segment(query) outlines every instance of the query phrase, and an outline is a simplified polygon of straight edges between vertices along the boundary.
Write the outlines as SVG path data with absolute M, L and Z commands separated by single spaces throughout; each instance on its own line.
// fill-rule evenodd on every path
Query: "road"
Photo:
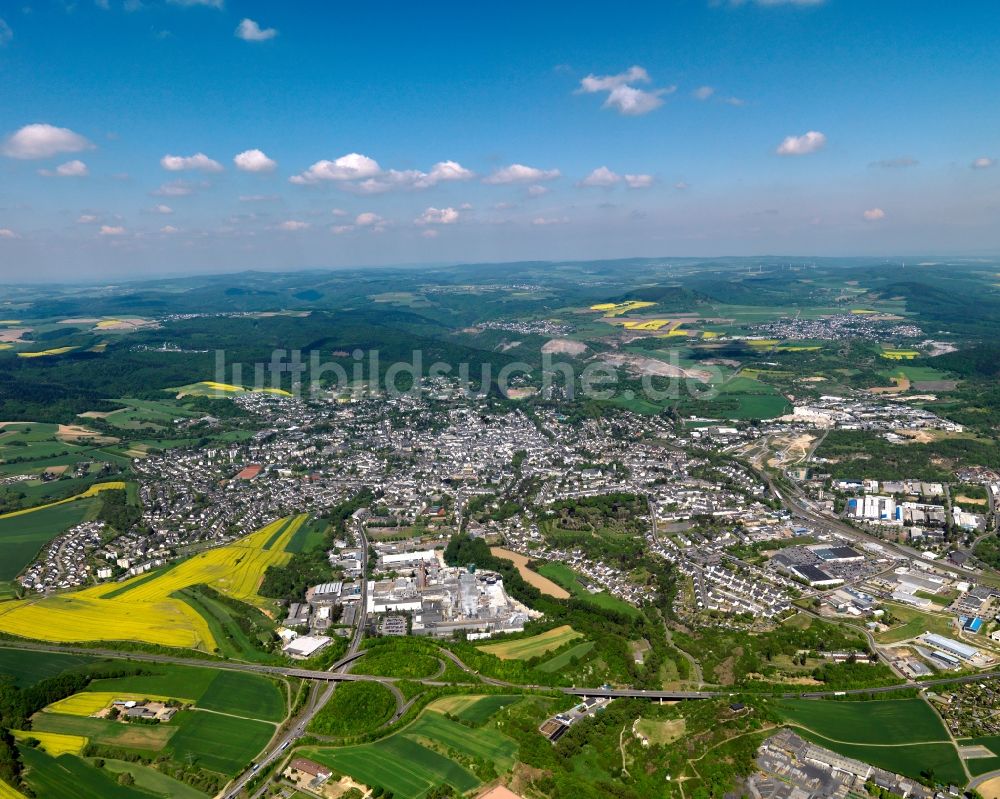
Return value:
M 237 796 L 257 774 L 277 760 L 305 734 L 311 721 L 332 697 L 338 682 L 350 680 L 356 676 L 348 673 L 352 663 L 364 654 L 360 649 L 364 636 L 367 619 L 367 605 L 369 542 L 362 522 L 356 518 L 352 520 L 361 551 L 360 604 L 355 627 L 346 654 L 326 671 L 317 673 L 301 670 L 292 670 L 288 676 L 309 676 L 305 679 L 320 680 L 326 679 L 326 684 L 318 700 L 308 704 L 282 735 L 277 736 L 250 769 L 235 778 L 221 794 L 227 797 Z M 390 682 L 382 680 L 393 693 L 397 702 L 396 720 L 404 713 L 407 705 L 401 691 Z M 253 795 L 254 799 L 263 796 L 269 783 L 265 781 Z

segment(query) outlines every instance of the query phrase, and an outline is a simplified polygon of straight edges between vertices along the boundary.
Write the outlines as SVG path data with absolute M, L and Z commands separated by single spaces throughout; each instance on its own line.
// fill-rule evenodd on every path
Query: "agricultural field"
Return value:
M 269 742 L 287 713 L 287 688 L 282 682 L 256 674 L 157 663 L 146 665 L 144 674 L 92 681 L 86 690 L 54 703 L 34 715 L 29 735 L 42 741 L 43 754 L 60 759 L 58 764 L 40 757 L 35 765 L 41 770 L 29 772 L 28 783 L 42 797 L 46 774 L 64 764 L 62 757 L 66 752 L 79 754 L 86 744 L 139 754 L 148 759 L 165 758 L 179 767 L 196 768 L 219 776 L 208 778 L 222 781 L 245 768 Z M 113 699 L 176 699 L 189 705 L 168 722 L 156 724 L 129 724 L 90 715 L 108 706 Z M 174 781 L 164 773 L 150 769 L 150 773 L 133 773 L 138 789 L 155 790 L 155 784 L 166 785 Z M 101 780 L 90 760 L 73 758 L 72 769 L 88 780 Z M 174 787 L 169 796 L 193 796 L 188 785 L 184 791 Z M 146 768 L 139 764 L 127 763 L 127 770 Z M 124 767 L 111 769 L 118 774 Z M 134 795 L 147 796 L 140 790 Z
M 781 700 L 776 708 L 802 735 L 818 744 L 848 756 L 918 779 L 923 771 L 932 770 L 937 781 L 962 785 L 966 780 L 957 752 L 938 716 L 921 698 L 873 701 Z
M 474 769 L 489 763 L 495 772 L 510 770 L 515 760 L 518 745 L 492 727 L 471 728 L 446 718 L 442 713 L 452 697 L 431 704 L 414 722 L 386 738 L 370 744 L 338 748 L 307 748 L 300 753 L 371 786 L 380 786 L 393 793 L 396 799 L 419 799 L 432 787 L 446 783 L 463 793 L 476 789 L 482 782 Z M 486 697 L 469 706 L 469 711 L 486 699 L 502 699 L 498 697 Z
M 11 648 L 3 648 L 0 644 L 0 674 L 11 677 L 18 687 L 30 686 L 40 681 L 71 670 L 81 669 L 100 662 L 93 658 L 80 655 L 34 652 Z
M 279 388 L 250 388 L 211 381 L 203 381 L 175 388 L 164 389 L 175 394 L 178 399 L 188 396 L 215 398 L 222 398 L 247 393 L 268 393 L 283 396 L 292 396 L 289 392 Z
M 284 549 L 307 517 L 301 516 L 279 520 L 244 538 L 220 548 L 203 552 L 155 574 L 139 576 L 116 586 L 100 585 L 65 594 L 32 601 L 12 601 L 0 603 L 0 631 L 16 636 L 62 642 L 131 640 L 157 645 L 213 651 L 218 645 L 207 620 L 186 602 L 173 596 L 174 592 L 199 584 L 205 584 L 233 598 L 266 608 L 269 602 L 256 594 L 267 566 L 285 564 L 292 555 Z
M 73 716 L 88 717 L 110 706 L 113 701 L 139 701 L 146 700 L 167 702 L 172 699 L 187 704 L 192 704 L 193 700 L 177 696 L 162 696 L 149 694 L 90 691 L 83 691 L 65 698 L 49 705 L 45 708 L 46 712 Z
M 0 780 L 0 799 L 26 799 L 22 793 L 18 791 L 2 780 Z
M 42 548 L 50 541 L 70 528 L 96 515 L 99 509 L 99 503 L 97 499 L 89 498 L 75 502 L 41 508 L 31 513 L 8 517 L 0 517 L 0 598 L 13 597 L 15 588 L 14 580 L 21 571 L 31 564 Z
M 860 744 L 903 744 L 913 742 L 933 742 L 950 740 L 938 716 L 926 702 L 918 698 L 875 701 L 835 701 L 794 699 L 780 700 L 778 710 L 790 721 L 826 738 Z
M 592 641 L 586 641 L 570 648 L 539 664 L 536 668 L 540 671 L 547 673 L 555 673 L 571 665 L 576 660 L 583 659 L 597 644 Z
M 22 742 L 26 739 L 34 739 L 39 741 L 39 747 L 53 757 L 57 757 L 62 754 L 80 754 L 87 743 L 87 739 L 81 736 L 39 731 L 35 730 L 27 731 L 11 730 L 16 741 Z
M 568 625 L 563 625 L 534 636 L 484 645 L 476 647 L 481 651 L 493 655 L 502 660 L 528 660 L 555 650 L 570 642 L 584 636 Z

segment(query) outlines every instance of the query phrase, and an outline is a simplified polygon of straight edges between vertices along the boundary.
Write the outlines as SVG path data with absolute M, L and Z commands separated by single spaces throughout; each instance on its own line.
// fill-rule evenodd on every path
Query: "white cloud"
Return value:
M 864 219 L 868 221 L 878 221 L 884 219 L 886 215 L 883 209 L 877 207 L 872 209 L 864 210 L 863 215 Z
M 168 154 L 161 158 L 160 163 L 163 168 L 168 171 L 179 171 L 196 170 L 208 172 L 218 172 L 223 171 L 223 166 L 203 153 L 199 152 L 191 156 L 177 156 Z
M 540 197 L 546 194 L 550 191 L 548 187 L 541 185 L 536 184 L 528 187 L 527 192 L 530 197 Z
M 624 72 L 615 75 L 597 76 L 590 74 L 581 80 L 579 91 L 585 93 L 592 93 L 604 91 L 610 91 L 620 86 L 636 82 L 647 83 L 651 80 L 647 71 L 642 67 L 635 65 Z
M 532 220 L 531 224 L 535 226 L 547 226 L 552 225 L 565 224 L 569 222 L 569 218 L 564 216 L 565 217 L 537 217 Z
M 473 178 L 476 174 L 454 161 L 437 162 L 428 173 L 418 170 L 390 170 L 381 173 L 376 177 L 369 178 L 358 183 L 350 184 L 343 186 L 348 190 L 363 194 L 379 194 L 395 189 L 427 189 L 441 182 L 459 181 Z
M 996 163 L 996 159 L 986 156 L 977 158 L 971 163 L 970 168 L 978 170 L 992 168 Z
M 746 105 L 747 101 L 741 98 L 734 96 L 729 96 L 722 101 L 734 107 L 741 107 Z
M 0 46 L 3 46 L 9 43 L 13 38 L 13 32 L 7 23 L 0 17 Z
M 429 228 L 422 231 L 420 235 L 425 238 L 432 239 L 438 237 L 439 233 L 438 229 Z
M 150 209 L 154 213 L 164 215 L 169 215 L 173 213 L 173 209 L 171 207 L 164 204 L 159 204 Z
M 442 161 L 434 164 L 429 172 L 418 170 L 383 170 L 375 160 L 363 155 L 352 153 L 332 161 L 324 160 L 315 163 L 306 171 L 290 178 L 290 182 L 300 185 L 310 185 L 325 181 L 335 181 L 341 184 L 341 188 L 355 193 L 369 195 L 382 193 L 397 189 L 427 189 L 440 183 L 466 180 L 476 177 L 474 173 L 455 161 Z
M 187 196 L 194 192 L 194 186 L 186 181 L 178 180 L 163 184 L 151 193 L 154 196 L 172 197 Z
M 435 163 L 427 177 L 431 183 L 468 180 L 476 176 L 472 171 L 465 168 L 457 162 L 449 160 Z
M 175 234 L 179 232 L 179 229 L 176 227 L 171 225 L 167 225 L 160 228 L 160 233 L 165 234 Z
M 83 162 L 79 160 L 73 160 L 58 166 L 55 170 L 41 169 L 38 174 L 48 177 L 84 177 L 88 175 L 89 171 L 87 165 Z
M 580 181 L 578 185 L 585 187 L 609 187 L 617 184 L 622 180 L 621 176 L 604 166 L 595 169 L 588 175 Z
M 248 18 L 244 18 L 240 23 L 235 32 L 236 37 L 249 42 L 257 42 L 264 41 L 275 38 L 279 32 L 274 28 L 268 28 L 262 29 L 257 22 Z
M 250 149 L 242 152 L 236 155 L 233 160 L 237 168 L 243 171 L 252 172 L 266 172 L 273 171 L 278 164 L 259 149 Z
M 619 86 L 612 90 L 603 104 L 604 108 L 614 108 L 624 115 L 643 115 L 659 107 L 663 104 L 662 96 L 676 92 L 676 86 L 659 89 L 652 91 L 648 91 L 628 86 Z
M 278 225 L 279 229 L 286 231 L 299 231 L 307 229 L 310 227 L 309 223 L 296 220 L 287 220 Z
M 20 236 L 12 230 L 8 228 L 0 228 L 0 238 L 5 239 L 16 239 Z
M 77 222 L 79 224 L 91 224 L 96 223 L 99 219 L 98 215 L 90 214 L 83 214 L 78 217 Z
M 335 208 L 331 210 L 331 214 L 336 217 L 342 217 L 347 216 L 347 211 L 339 208 Z
M 783 156 L 799 156 L 809 154 L 818 151 L 826 145 L 826 137 L 822 132 L 810 131 L 800 136 L 787 136 L 777 148 L 776 153 Z
M 545 170 L 520 164 L 513 164 L 497 170 L 483 180 L 484 183 L 493 184 L 531 183 L 559 178 L 560 174 L 558 169 Z
M 692 96 L 696 99 L 704 101 L 712 97 L 715 93 L 715 88 L 711 86 L 705 85 L 699 87 L 692 92 Z
M 360 227 L 372 227 L 381 225 L 384 221 L 382 217 L 373 212 L 365 212 L 358 214 L 355 220 L 355 224 Z
M 345 225 L 336 225 L 331 227 L 331 231 L 336 235 L 340 235 L 354 230 L 354 225 L 347 224 Z
M 170 4 L 182 6 L 186 7 L 201 6 L 209 7 L 217 9 L 224 9 L 224 0 L 167 0 Z
M 43 123 L 33 123 L 25 126 L 7 137 L 3 142 L 2 153 L 8 157 L 25 160 L 47 158 L 62 153 L 71 153 L 94 149 L 94 145 L 83 136 L 69 129 L 57 127 Z
M 257 194 L 253 195 L 242 195 L 238 198 L 240 202 L 272 202 L 281 199 L 276 195 L 270 195 Z
M 441 225 L 452 224 L 458 221 L 459 217 L 459 212 L 452 207 L 442 208 L 429 207 L 415 220 L 415 224 L 422 225 L 438 224 Z
M 381 168 L 375 160 L 357 153 L 350 153 L 333 161 L 323 160 L 316 162 L 307 170 L 299 175 L 291 176 L 290 182 L 301 185 L 314 184 L 324 181 L 347 181 L 364 179 L 377 175 L 381 172 Z
M 646 174 L 626 174 L 624 177 L 626 184 L 630 189 L 634 189 L 647 188 L 653 185 L 654 179 L 652 175 Z
M 690 184 L 684 181 L 680 181 L 674 184 L 674 188 L 679 191 L 684 191 L 690 188 Z
M 614 108 L 624 115 L 641 115 L 649 112 L 663 104 L 663 96 L 676 91 L 676 85 L 649 91 L 637 88 L 631 84 L 640 83 L 649 83 L 651 79 L 646 70 L 639 66 L 633 66 L 624 72 L 613 75 L 598 76 L 591 74 L 581 80 L 577 93 L 589 93 L 608 92 L 603 108 Z
M 114 226 L 102 225 L 99 231 L 99 235 L 104 236 L 123 236 L 126 232 L 125 228 L 121 226 Z

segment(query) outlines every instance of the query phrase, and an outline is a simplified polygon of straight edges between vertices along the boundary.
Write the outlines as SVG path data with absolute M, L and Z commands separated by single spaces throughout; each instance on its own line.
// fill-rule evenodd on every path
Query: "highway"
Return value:
M 305 734 L 311 721 L 331 698 L 338 682 L 359 678 L 348 673 L 350 666 L 365 653 L 360 648 L 364 635 L 367 618 L 367 605 L 369 544 L 363 523 L 357 519 L 352 519 L 361 551 L 360 606 L 353 633 L 346 654 L 325 671 L 300 670 L 290 669 L 281 673 L 326 684 L 317 700 L 315 693 L 318 687 L 314 684 L 311 689 L 314 695 L 303 710 L 286 728 L 284 733 L 277 736 L 250 769 L 235 778 L 223 792 L 225 797 L 235 797 L 251 782 L 256 775 L 277 760 Z M 402 694 L 390 681 L 387 685 L 397 698 L 397 719 L 405 710 Z M 265 781 L 253 795 L 255 799 L 264 795 L 269 782 Z

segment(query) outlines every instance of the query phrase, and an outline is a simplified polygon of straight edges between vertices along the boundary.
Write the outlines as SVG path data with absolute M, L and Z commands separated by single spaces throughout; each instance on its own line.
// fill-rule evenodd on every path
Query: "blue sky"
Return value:
M 679 0 L 609 7 L 585 2 L 382 4 L 225 0 L 2 0 L 0 12 L 0 279 L 58 279 L 376 264 L 648 255 L 1000 253 L 1000 4 L 990 0 L 955 3 L 882 0 Z

